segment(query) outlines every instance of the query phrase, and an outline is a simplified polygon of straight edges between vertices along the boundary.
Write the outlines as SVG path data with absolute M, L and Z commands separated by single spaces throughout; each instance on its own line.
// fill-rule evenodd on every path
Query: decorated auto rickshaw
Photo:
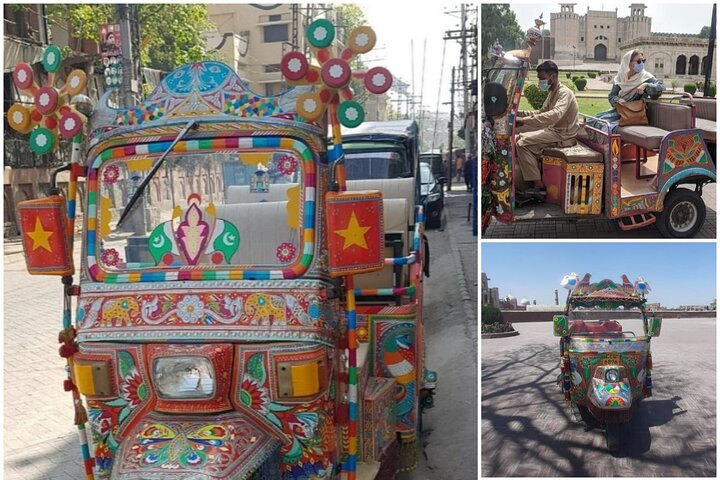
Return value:
M 640 277 L 633 285 L 624 274 L 620 284 L 607 279 L 596 283 L 590 283 L 591 274 L 587 274 L 581 279 L 574 272 L 564 277 L 561 284 L 569 291 L 564 314 L 553 316 L 553 333 L 560 338 L 560 372 L 558 384 L 571 408 L 580 407 L 586 409 L 599 422 L 605 426 L 607 449 L 614 452 L 620 448 L 622 425 L 631 421 L 633 412 L 640 400 L 652 396 L 652 371 L 651 339 L 660 335 L 662 321 L 646 309 L 646 294 L 651 287 Z M 638 319 L 642 321 L 643 330 L 640 334 L 624 329 L 618 320 L 585 319 L 599 315 L 597 308 L 625 313 L 629 310 L 637 313 Z
M 627 231 L 655 224 L 665 237 L 693 237 L 702 227 L 707 212 L 702 196 L 703 185 L 716 181 L 714 126 L 707 130 L 696 125 L 696 106 L 690 94 L 646 101 L 648 125 L 621 126 L 613 133 L 607 121 L 581 114 L 580 132 L 575 145 L 545 149 L 542 154 L 542 178 L 548 192 L 542 205 L 518 197 L 517 191 L 523 187 L 515 161 L 516 118 L 530 67 L 530 55 L 541 35 L 542 20 L 536 20 L 536 25 L 528 30 L 523 48 L 506 53 L 497 41 L 489 53 L 488 67 L 484 68 L 483 101 L 484 118 L 492 125 L 482 128 L 482 232 L 493 218 L 505 223 L 552 218 L 591 218 L 600 216 L 617 220 L 620 228 Z
M 347 191 L 340 125 L 357 126 L 365 113 L 347 88 L 352 74 L 374 94 L 388 90 L 393 77 L 382 67 L 352 73 L 348 60 L 373 48 L 376 36 L 368 26 L 351 31 L 347 46 L 335 57 L 333 24 L 323 19 L 309 25 L 307 33 L 316 62 L 295 51 L 284 55 L 281 70 L 293 88 L 275 97 L 261 97 L 250 91 L 233 70 L 218 61 L 186 65 L 169 74 L 144 102 L 127 110 L 110 108 L 105 94 L 86 122 L 75 101 L 86 80 L 81 71 L 71 73 L 62 89 L 52 86 L 61 51 L 53 47 L 46 52 L 43 63 L 50 73 L 50 86 L 38 86 L 27 64 L 15 68 L 15 84 L 35 97 L 33 107 L 14 106 L 9 114 L 12 127 L 30 135 L 32 148 L 47 153 L 58 145 L 58 136 L 74 139 L 67 196 L 56 189 L 46 198 L 21 203 L 19 209 L 28 272 L 61 275 L 65 305 L 60 354 L 66 359 L 69 375 L 64 387 L 72 394 L 87 479 L 282 479 L 389 478 L 415 467 L 421 407 L 431 405 L 436 375 L 425 369 L 422 318 L 423 208 L 408 204 L 398 256 L 386 258 L 384 213 L 396 218 L 393 203 L 368 183 L 359 191 Z M 80 264 L 76 275 L 73 256 L 77 195 L 79 182 L 84 180 L 86 195 L 82 223 Z M 333 146 L 326 148 L 326 121 L 333 128 Z M 397 272 L 402 285 L 382 283 Z

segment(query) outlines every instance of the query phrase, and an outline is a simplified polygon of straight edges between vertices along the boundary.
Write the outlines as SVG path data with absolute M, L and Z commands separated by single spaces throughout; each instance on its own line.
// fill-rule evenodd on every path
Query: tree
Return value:
M 200 4 L 160 4 L 148 3 L 138 5 L 139 31 L 140 40 L 139 49 L 141 62 L 143 66 L 164 71 L 170 71 L 186 63 L 204 60 L 212 57 L 205 51 L 202 32 L 210 29 L 211 25 L 208 19 L 207 6 Z M 90 40 L 99 41 L 99 26 L 104 23 L 117 23 L 117 4 L 47 4 L 47 13 L 49 22 L 65 26 L 69 22 L 74 37 L 80 40 Z
M 335 7 L 336 21 L 339 27 L 339 34 L 341 42 L 346 46 L 348 36 L 353 29 L 357 27 L 367 25 L 367 20 L 361 7 L 356 4 L 340 4 Z M 362 81 L 352 77 L 350 84 L 353 94 L 353 99 L 364 106 L 369 97 L 369 93 L 365 88 Z M 351 60 L 351 68 L 354 70 L 365 70 L 366 66 L 361 60 L 358 55 Z
M 703 26 L 698 35 L 699 38 L 709 38 L 710 36 L 710 27 L 708 26 Z
M 481 4 L 481 10 L 482 25 L 481 32 L 481 50 L 484 58 L 496 39 L 502 44 L 505 50 L 510 50 L 516 47 L 518 42 L 522 40 L 524 34 L 522 29 L 518 23 L 515 14 L 510 8 L 509 4 Z

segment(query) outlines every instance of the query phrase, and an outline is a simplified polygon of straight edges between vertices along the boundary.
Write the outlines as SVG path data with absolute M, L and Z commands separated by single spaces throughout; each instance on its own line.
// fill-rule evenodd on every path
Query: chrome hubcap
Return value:
M 673 209 L 670 215 L 670 224 L 674 230 L 681 233 L 689 231 L 696 223 L 698 216 L 698 210 L 694 203 L 688 201 L 684 201 L 677 204 Z

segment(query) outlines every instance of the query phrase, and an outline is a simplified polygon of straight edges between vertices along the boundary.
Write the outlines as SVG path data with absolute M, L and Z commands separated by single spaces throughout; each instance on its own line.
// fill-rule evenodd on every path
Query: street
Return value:
M 698 319 L 663 319 L 662 335 L 652 341 L 654 390 L 652 397 L 642 400 L 634 412 L 630 424 L 623 427 L 620 451 L 614 455 L 606 451 L 604 431 L 596 425 L 575 422 L 569 415 L 562 393 L 556 386 L 559 356 L 558 339 L 552 335 L 552 324 L 546 322 L 513 324 L 521 335 L 507 338 L 483 340 L 481 365 L 482 399 L 482 476 L 593 476 L 600 477 L 623 476 L 641 477 L 650 476 L 716 476 L 716 319 Z
M 64 361 L 58 354 L 57 335 L 61 327 L 61 281 L 54 277 L 29 277 L 18 245 L 5 243 L 4 286 L 5 305 L 4 342 L 4 478 L 8 480 L 76 480 L 84 477 L 70 394 L 63 391 Z M 438 371 L 439 379 L 434 408 L 426 412 L 417 470 L 399 477 L 405 480 L 463 480 L 477 477 L 477 238 L 471 235 L 471 224 L 466 222 L 467 206 L 471 194 L 458 190 L 446 194 L 447 228 L 443 231 L 427 231 L 431 248 L 431 277 L 425 280 L 425 317 L 428 368 Z

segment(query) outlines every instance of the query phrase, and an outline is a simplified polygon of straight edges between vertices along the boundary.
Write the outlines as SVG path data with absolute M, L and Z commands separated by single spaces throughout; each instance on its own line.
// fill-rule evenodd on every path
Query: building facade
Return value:
M 674 79 L 696 82 L 702 80 L 705 74 L 709 40 L 690 34 L 652 33 L 652 19 L 645 14 L 646 4 L 634 3 L 629 6 L 630 16 L 619 17 L 617 9 L 613 11 L 591 10 L 589 6 L 584 16 L 574 11 L 575 3 L 560 3 L 560 12 L 551 13 L 551 33 L 555 43 L 550 49 L 556 62 L 561 65 L 604 62 L 619 63 L 623 54 L 629 50 L 640 49 L 646 57 L 646 69 L 661 79 Z M 711 74 L 715 79 L 716 69 L 714 61 Z

